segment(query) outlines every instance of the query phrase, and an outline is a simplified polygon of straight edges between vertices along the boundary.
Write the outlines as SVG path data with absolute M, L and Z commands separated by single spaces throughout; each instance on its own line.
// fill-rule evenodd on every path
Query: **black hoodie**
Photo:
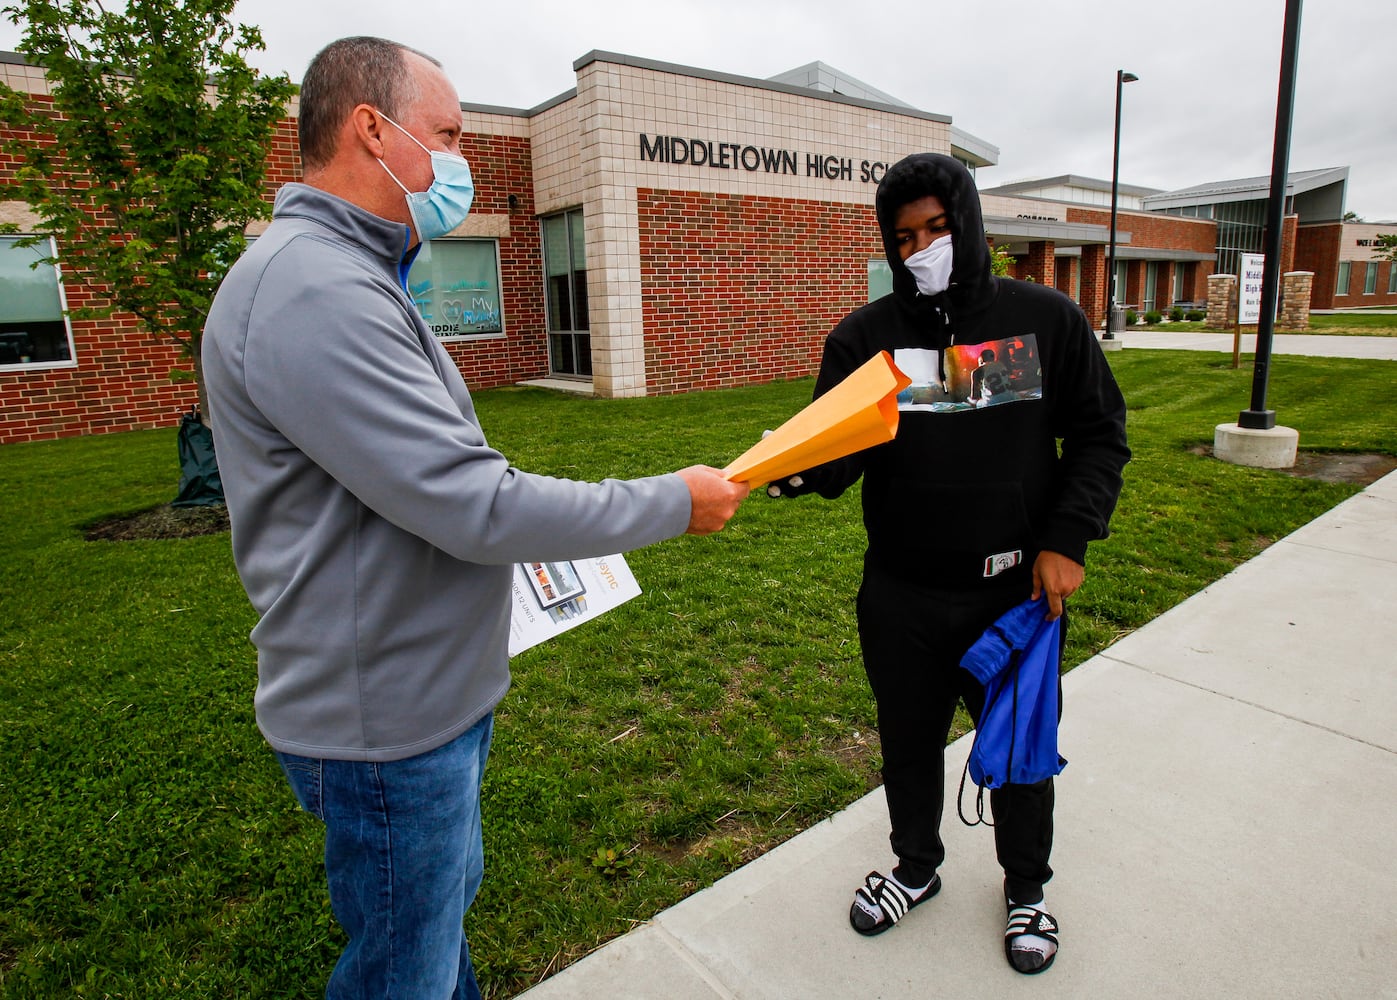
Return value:
M 915 382 L 899 396 L 900 422 L 896 440 L 806 472 L 799 493 L 814 491 L 834 499 L 863 475 L 863 504 L 870 566 L 937 589 L 1026 587 L 1037 552 L 1047 549 L 1084 563 L 1088 541 L 1104 537 L 1122 484 L 1121 471 L 1128 460 L 1123 399 L 1085 315 L 1066 295 L 1034 283 L 993 277 L 974 180 L 957 160 L 939 154 L 916 154 L 890 167 L 879 186 L 875 207 L 893 277 L 893 292 L 849 314 L 827 338 L 814 396 L 818 398 L 879 351 L 889 351 Z M 939 197 L 949 217 L 954 252 L 949 289 L 931 298 L 920 293 L 895 244 L 893 226 L 899 208 L 928 195 Z

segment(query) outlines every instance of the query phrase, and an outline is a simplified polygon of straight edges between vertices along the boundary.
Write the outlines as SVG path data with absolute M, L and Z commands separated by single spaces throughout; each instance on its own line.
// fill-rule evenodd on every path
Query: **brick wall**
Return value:
M 649 392 L 664 394 L 805 376 L 816 372 L 824 338 L 846 313 L 867 301 L 867 260 L 885 258 L 872 206 L 681 191 L 642 189 L 637 192 L 640 236 L 642 299 Z
M 1145 296 L 1145 274 L 1146 270 L 1144 261 L 1133 260 L 1127 262 L 1124 287 L 1117 289 L 1118 298 L 1117 304 L 1127 305 L 1137 312 L 1137 317 L 1143 321 L 1143 317 L 1138 314 Z
M 150 336 L 130 314 L 115 313 L 108 319 L 71 319 L 76 367 L 0 371 L 0 443 L 4 443 L 161 426 L 175 426 L 180 413 L 198 399 L 194 383 L 171 381 L 171 370 L 190 368 L 190 362 L 171 341 Z M 65 272 L 64 292 L 69 310 L 104 306 L 109 300 L 106 286 L 85 283 Z M 0 155 L 0 200 L 17 200 L 17 195 L 5 189 L 12 183 L 18 163 Z M 51 146 L 53 140 L 47 135 L 14 131 L 25 142 Z M 32 106 L 51 111 L 53 101 L 45 96 L 35 96 Z M 61 265 L 63 247 L 57 247 Z
M 133 316 L 117 312 L 107 319 L 71 319 L 76 365 L 70 368 L 6 370 L 0 373 L 0 443 L 176 425 L 181 412 L 198 400 L 194 383 L 172 381 L 170 371 L 192 367 L 174 343 L 145 334 Z M 499 240 L 505 337 L 455 342 L 444 345 L 472 386 L 482 388 L 507 384 L 546 373 L 547 356 L 538 224 L 533 215 L 532 153 L 527 138 L 467 133 L 461 140 L 462 152 L 471 161 L 476 190 L 473 213 L 508 215 L 508 234 Z M 278 124 L 271 145 L 264 191 L 269 202 L 281 185 L 301 178 L 295 119 L 287 118 Z M 103 303 L 107 290 L 64 274 L 64 290 L 69 310 Z M 0 153 L 0 201 L 16 199 L 4 189 L 13 179 L 17 164 Z M 47 137 L 28 133 L 24 141 L 51 142 Z M 52 105 L 48 97 L 33 98 L 39 106 Z
M 1055 285 L 1055 244 L 1051 241 L 1037 241 L 1029 244 L 1029 252 L 1027 256 L 1027 277 L 1031 277 L 1034 281 L 1051 287 Z
M 1082 247 L 1080 262 L 1080 295 L 1079 302 L 1093 328 L 1106 329 L 1107 288 L 1106 279 L 1106 247 L 1098 245 L 1088 245 Z
M 529 139 L 496 135 L 468 134 L 461 139 L 462 152 L 470 163 L 476 190 L 471 213 L 508 215 L 508 235 L 499 239 L 499 258 L 501 274 L 501 305 L 506 337 L 443 343 L 472 389 L 492 388 L 547 375 L 548 361 L 540 226 L 534 215 L 532 153 Z M 510 194 L 517 198 L 514 208 L 509 207 Z
M 1130 244 L 1118 244 L 1118 254 L 1121 246 L 1138 247 L 1165 248 L 1213 254 L 1216 248 L 1216 224 L 1210 221 L 1158 213 L 1118 212 L 1117 231 L 1130 234 Z M 1110 227 L 1110 210 L 1085 206 L 1067 205 L 1066 210 L 1066 221 L 1070 223 L 1084 223 Z
M 1208 280 L 1213 272 L 1214 262 L 1210 261 L 1203 262 L 1188 262 L 1178 265 L 1184 269 L 1183 296 L 1182 301 L 1191 302 L 1206 302 L 1208 298 Z
M 1295 256 L 1297 267 L 1314 272 L 1311 295 L 1312 309 L 1333 309 L 1337 269 L 1333 262 L 1338 260 L 1342 226 L 1341 222 L 1328 225 L 1306 226 L 1299 229 L 1297 234 Z
M 1054 287 L 1059 291 L 1076 300 L 1076 289 L 1077 259 L 1065 256 L 1054 259 Z
M 1295 269 L 1294 260 L 1298 227 L 1298 216 L 1291 215 L 1283 218 L 1282 230 L 1280 274 L 1285 274 Z
M 1117 230 L 1130 234 L 1130 244 L 1118 244 L 1118 256 L 1124 247 L 1178 250 L 1183 252 L 1214 254 L 1216 247 L 1216 224 L 1211 221 L 1156 213 L 1118 212 Z M 1155 307 L 1163 313 L 1173 301 L 1173 274 L 1175 268 L 1184 268 L 1184 283 L 1182 301 L 1205 301 L 1208 297 L 1207 279 L 1214 269 L 1212 261 L 1171 262 L 1160 261 L 1154 297 Z M 1092 268 L 1085 255 L 1090 248 L 1083 248 L 1083 287 L 1081 304 L 1094 324 L 1103 324 L 1106 305 L 1105 255 L 1102 248 L 1099 302 L 1086 272 Z M 1146 262 L 1135 260 L 1128 263 L 1126 281 L 1117 291 L 1118 303 L 1139 306 L 1145 299 Z M 1065 205 L 1067 221 L 1110 227 L 1110 209 Z
M 1362 260 L 1353 260 L 1350 264 L 1351 273 L 1348 295 L 1334 294 L 1332 300 L 1332 308 L 1350 308 L 1376 306 L 1397 306 L 1397 294 L 1388 293 L 1392 270 L 1397 264 L 1387 261 L 1377 261 L 1377 279 L 1374 294 L 1364 294 L 1366 272 L 1369 262 Z M 1337 265 L 1331 265 L 1331 270 L 1337 272 Z M 1331 287 L 1336 279 L 1331 277 Z
M 1397 293 L 1388 292 L 1395 263 L 1377 259 L 1377 279 L 1374 294 L 1364 294 L 1365 279 L 1369 258 L 1374 252 L 1365 247 L 1354 247 L 1353 238 L 1397 230 L 1397 226 L 1386 226 L 1334 223 L 1300 227 L 1296 237 L 1295 261 L 1297 268 L 1314 272 L 1311 309 L 1350 308 L 1369 306 L 1397 306 Z M 1350 280 L 1346 293 L 1337 288 L 1338 264 L 1346 250 L 1349 254 Z

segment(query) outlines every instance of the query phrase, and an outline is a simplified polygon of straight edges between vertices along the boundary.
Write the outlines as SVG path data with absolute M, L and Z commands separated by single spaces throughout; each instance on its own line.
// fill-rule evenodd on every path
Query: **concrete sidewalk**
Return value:
M 1153 998 L 1397 998 L 1397 921 L 1389 920 L 1397 879 L 1397 483 L 1396 472 L 1273 546 L 1248 563 L 1066 675 L 1060 746 L 1070 763 L 1058 780 L 1057 833 L 1047 902 L 1063 926 L 1061 955 L 1046 974 L 1028 978 L 1012 972 L 1003 957 L 1001 883 L 989 830 L 964 828 L 949 802 L 943 828 L 948 850 L 942 892 L 881 937 L 861 938 L 846 923 L 852 892 L 869 870 L 892 865 L 883 793 L 877 791 L 523 994 L 529 1000 L 612 998 L 787 1000 L 920 997 Z M 971 743 L 966 737 L 947 750 L 947 787 L 955 788 Z
M 1368 359 L 1397 360 L 1397 337 L 1324 335 L 1310 334 L 1274 334 L 1272 340 L 1272 355 L 1298 355 Z M 1151 331 L 1147 329 L 1130 329 L 1115 335 L 1126 348 L 1173 349 L 1233 353 L 1234 333 Z M 1241 336 L 1240 349 L 1243 354 L 1255 353 L 1256 333 L 1248 333 Z

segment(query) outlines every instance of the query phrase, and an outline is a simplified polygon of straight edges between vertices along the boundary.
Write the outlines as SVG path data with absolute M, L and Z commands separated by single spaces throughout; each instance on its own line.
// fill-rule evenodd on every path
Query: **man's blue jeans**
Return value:
M 350 939 L 326 986 L 326 1000 L 476 1000 L 481 996 L 472 967 L 462 921 L 483 879 L 483 854 L 479 793 L 492 733 L 492 716 L 488 715 L 469 730 L 442 747 L 408 759 L 375 763 L 310 758 L 281 753 L 277 755 L 301 806 L 325 823 L 325 866 L 333 912 Z

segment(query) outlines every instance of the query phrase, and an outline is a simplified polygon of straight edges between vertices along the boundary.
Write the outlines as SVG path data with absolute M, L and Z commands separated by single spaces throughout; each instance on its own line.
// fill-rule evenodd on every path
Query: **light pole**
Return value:
M 1269 373 L 1276 308 L 1281 276 L 1280 271 L 1285 203 L 1296 78 L 1302 0 L 1286 0 L 1272 170 L 1264 235 L 1264 260 L 1261 299 L 1254 363 L 1253 386 L 1250 408 L 1240 412 L 1238 423 L 1240 428 L 1268 431 L 1276 427 L 1276 413 L 1266 407 Z
M 1114 144 L 1111 196 L 1111 205 L 1108 262 L 1108 298 L 1105 328 L 1103 339 L 1113 340 L 1112 321 L 1116 299 L 1116 274 L 1115 257 L 1118 202 L 1118 183 L 1122 92 L 1124 83 L 1136 82 L 1139 78 L 1134 74 L 1118 69 L 1117 74 L 1115 111 Z

